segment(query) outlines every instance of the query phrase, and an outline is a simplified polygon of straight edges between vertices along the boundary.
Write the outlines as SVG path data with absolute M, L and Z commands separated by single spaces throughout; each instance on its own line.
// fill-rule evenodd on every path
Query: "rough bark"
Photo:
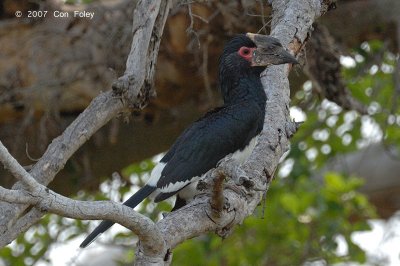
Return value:
M 54 140 L 43 157 L 28 174 L 18 165 L 8 164 L 9 157 L 4 149 L 0 150 L 2 162 L 25 184 L 13 187 L 22 194 L 19 203 L 29 202 L 36 206 L 26 214 L 34 222 L 41 217 L 39 211 L 51 211 L 58 214 L 83 219 L 108 219 L 122 224 L 139 234 L 140 241 L 136 253 L 136 265 L 160 265 L 169 264 L 171 260 L 169 253 L 175 246 L 190 238 L 212 231 L 223 237 L 228 236 L 235 226 L 252 214 L 266 192 L 283 153 L 288 149 L 290 137 L 296 132 L 298 125 L 290 119 L 289 112 L 290 91 L 287 77 L 291 68 L 287 66 L 272 66 L 263 73 L 261 79 L 267 95 L 266 114 L 262 134 L 255 149 L 247 162 L 242 166 L 234 165 L 228 158 L 218 166 L 216 170 L 210 172 L 203 183 L 204 193 L 195 198 L 192 202 L 179 210 L 171 213 L 155 224 L 145 219 L 141 220 L 137 218 L 136 213 L 115 203 L 103 203 L 102 214 L 91 209 L 100 204 L 76 202 L 48 190 L 46 186 L 74 152 L 83 143 L 101 126 L 118 113 L 130 106 L 139 107 L 145 105 L 151 92 L 152 77 L 154 70 L 152 63 L 157 56 L 158 44 L 169 8 L 170 1 L 139 1 L 135 13 L 143 15 L 146 9 L 147 17 L 136 15 L 133 22 L 134 34 L 126 72 L 113 86 L 113 92 L 106 92 L 97 97 L 83 114 L 58 138 Z M 272 18 L 271 35 L 277 38 L 296 55 L 304 45 L 313 22 L 328 10 L 334 0 L 270 0 L 273 9 Z M 16 211 L 5 205 L 1 206 L 0 226 L 2 230 L 1 243 L 3 245 L 14 239 L 22 230 L 16 227 L 11 218 L 16 219 L 28 205 L 23 205 Z M 224 205 L 212 210 L 209 193 L 214 184 L 214 171 L 221 171 L 228 178 L 224 192 Z M 16 200 L 15 191 L 8 191 L 1 189 L 3 200 Z M 152 249 L 149 243 L 158 243 Z M 208 215 L 216 211 L 220 215 Z M 39 185 L 35 180 L 39 181 L 45 185 Z M 122 215 L 125 220 L 114 215 Z M 102 112 L 102 117 L 97 115 Z
M 136 7 L 135 12 L 147 12 L 147 16 L 138 16 L 134 18 L 133 25 L 133 35 L 132 50 L 128 57 L 127 69 L 124 75 L 119 79 L 119 83 L 113 85 L 114 91 L 109 91 L 101 94 L 93 100 L 86 110 L 57 138 L 49 145 L 46 151 L 30 172 L 30 174 L 42 184 L 47 185 L 63 167 L 67 161 L 77 149 L 93 135 L 96 131 L 119 113 L 125 110 L 129 106 L 142 104 L 145 93 L 140 94 L 145 81 L 151 83 L 148 79 L 152 77 L 152 74 L 146 75 L 147 72 L 154 72 L 155 59 L 158 53 L 158 44 L 149 44 L 152 37 L 152 43 L 161 41 L 157 36 L 161 36 L 166 17 L 170 8 L 170 1 L 156 1 L 152 2 L 144 1 L 140 1 Z M 12 241 L 19 234 L 27 229 L 27 224 L 22 228 L 15 227 L 17 221 L 21 215 L 30 217 L 32 225 L 43 215 L 39 213 L 32 218 L 32 212 L 36 212 L 34 208 L 23 214 L 28 205 L 10 204 L 2 202 L 0 205 L 0 230 L 1 234 L 0 243 L 2 247 Z M 18 183 L 13 186 L 13 189 L 22 189 L 23 185 Z M 131 64 L 136 57 L 138 66 Z M 156 19 L 163 21 L 155 23 Z M 140 67 L 141 71 L 135 72 Z M 125 98 L 128 94 L 129 98 Z
M 98 93 L 110 87 L 115 75 L 123 74 L 125 61 L 129 50 L 131 35 L 131 11 L 137 1 L 125 0 L 107 3 L 97 1 L 84 9 L 95 12 L 94 20 L 89 21 L 75 18 L 55 19 L 50 17 L 40 20 L 15 19 L 0 22 L 0 44 L 4 58 L 0 63 L 0 138 L 18 160 L 25 165 L 33 163 L 28 158 L 27 153 L 33 158 L 40 158 L 50 141 L 61 133 L 76 115 L 82 111 Z M 191 23 L 187 11 L 189 5 L 185 4 L 175 7 L 167 25 L 162 48 L 158 61 L 156 83 L 153 87 L 157 88 L 158 98 L 152 101 L 151 106 L 141 113 L 135 112 L 133 119 L 144 121 L 135 125 L 135 130 L 128 133 L 122 122 L 115 122 L 97 135 L 96 140 L 107 139 L 104 141 L 91 141 L 77 154 L 70 165 L 76 173 L 75 177 L 86 175 L 94 188 L 102 178 L 134 161 L 139 161 L 166 150 L 177 135 L 189 122 L 198 118 L 201 113 L 215 105 L 216 89 L 207 91 L 207 97 L 204 93 L 206 73 L 210 74 L 208 87 L 215 88 L 219 52 L 227 37 L 221 32 L 225 17 L 231 18 L 233 13 L 241 7 L 239 3 L 222 5 L 225 12 L 222 17 L 219 11 L 215 13 L 215 2 L 210 6 L 199 4 L 190 4 L 193 15 L 193 31 L 198 33 L 199 40 L 210 38 L 210 44 L 206 54 L 190 42 L 196 38 L 186 33 L 186 29 Z M 154 127 L 153 131 L 160 132 L 162 128 L 172 123 L 177 127 L 157 135 L 157 141 L 148 141 L 145 146 L 137 143 L 121 153 L 115 162 L 107 162 L 107 153 L 100 157 L 97 151 L 106 148 L 127 148 L 126 139 L 133 143 L 135 139 L 147 137 L 148 126 Z M 250 29 L 247 20 L 240 28 L 229 29 L 230 32 L 256 31 L 257 25 Z M 13 179 L 0 169 L 1 184 L 8 187 Z M 56 188 L 65 193 L 75 193 L 79 185 L 72 191 L 64 190 L 66 183 Z M 112 141 L 108 141 L 110 131 L 121 133 L 111 135 Z M 69 6 L 61 6 L 56 9 L 66 10 Z M 144 90 L 149 96 L 153 95 L 153 91 Z M 193 108 L 188 112 L 188 100 Z M 72 173 L 68 173 L 65 179 L 70 178 Z M 26 153 L 25 142 L 29 149 Z M 211 21 L 216 26 L 211 28 Z M 170 121 L 159 121 L 166 118 Z M 142 150 L 139 154 L 136 149 Z M 237 19 L 243 19 L 244 15 Z
M 97 12 L 93 21 L 71 18 L 63 20 L 16 20 L 14 13 L 17 9 L 25 11 L 32 6 L 9 10 L 7 17 L 12 19 L 0 21 L 0 43 L 3 59 L 0 63 L 0 138 L 22 165 L 33 163 L 27 157 L 39 158 L 53 138 L 58 136 L 98 93 L 110 87 L 113 79 L 124 71 L 124 62 L 129 51 L 130 40 L 132 9 L 136 0 L 110 1 L 95 1 L 87 9 Z M 100 131 L 68 161 L 68 170 L 61 171 L 52 186 L 62 194 L 69 195 L 76 193 L 82 187 L 95 190 L 104 176 L 110 176 L 115 169 L 120 169 L 133 162 L 139 161 L 166 150 L 188 123 L 198 118 L 206 109 L 215 104 L 214 90 L 209 93 L 203 80 L 203 73 L 210 74 L 209 82 L 211 88 L 215 88 L 215 77 L 218 55 L 223 41 L 227 39 L 226 33 L 249 32 L 258 31 L 266 21 L 250 14 L 261 14 L 258 1 L 229 1 L 223 4 L 217 1 L 211 1 L 206 4 L 192 4 L 193 22 L 193 31 L 197 33 L 202 45 L 201 50 L 197 49 L 197 41 L 193 34 L 186 36 L 186 28 L 191 24 L 187 4 L 176 8 L 168 20 L 158 63 L 156 82 L 158 97 L 140 116 L 135 116 L 135 122 L 125 126 L 122 120 L 110 123 Z M 362 1 L 339 1 L 337 9 L 323 17 L 320 22 L 327 26 L 337 42 L 343 54 L 348 47 L 358 46 L 362 41 L 376 38 L 385 39 L 389 49 L 393 50 L 396 37 L 399 4 L 397 0 L 366 0 Z M 292 93 L 301 86 L 305 79 L 304 75 L 291 75 Z M 1 184 L 8 188 L 13 182 L 12 177 L 0 168 Z M 270 14 L 270 8 L 264 5 L 266 19 Z M 206 65 L 202 59 L 205 54 L 203 50 L 207 46 Z M 179 106 L 190 101 L 190 116 L 187 106 Z M 116 153 L 119 160 L 109 160 Z M 17 1 L 25 6 L 27 1 Z M 9 0 L 8 4 L 17 2 Z M 29 146 L 27 153 L 25 143 Z
M 210 231 L 215 231 L 218 235 L 225 237 L 230 233 L 235 225 L 241 223 L 244 218 L 252 214 L 267 189 L 282 155 L 287 150 L 289 143 L 289 139 L 295 131 L 297 126 L 289 119 L 289 85 L 287 77 L 290 69 L 286 66 L 274 66 L 266 70 L 262 76 L 262 83 L 267 94 L 266 117 L 261 138 L 247 163 L 242 168 L 236 167 L 232 168 L 231 164 L 223 162 L 215 171 L 222 171 L 232 179 L 226 183 L 231 187 L 236 187 L 236 190 L 224 189 L 225 204 L 219 220 L 211 220 L 207 214 L 212 212 L 208 197 L 204 195 L 196 199 L 188 205 L 178 211 L 172 213 L 157 223 L 158 226 L 163 233 L 168 251 L 185 240 Z M 271 1 L 273 8 L 272 35 L 280 39 L 283 45 L 290 47 L 292 52 L 297 53 L 306 39 L 312 23 L 327 10 L 332 1 Z M 147 257 L 141 252 L 140 242 L 136 253 L 138 261 L 149 261 Z
M 45 186 L 41 184 L 27 172 L 24 169 L 11 155 L 0 141 L 0 158 L 5 168 L 9 170 L 16 178 L 26 186 L 26 190 L 21 189 L 15 190 L 10 190 L 0 187 L 0 198 L 4 201 L 13 203 L 28 204 L 34 206 L 42 212 L 50 212 L 71 218 L 80 219 L 94 219 L 117 220 L 119 224 L 123 225 L 131 230 L 136 234 L 141 241 L 145 253 L 151 255 L 158 254 L 159 250 L 164 250 L 164 241 L 159 241 L 162 237 L 158 229 L 150 219 L 136 212 L 132 212 L 129 207 L 116 203 L 110 201 L 104 202 L 99 201 L 95 202 L 79 201 L 65 197 L 50 190 Z

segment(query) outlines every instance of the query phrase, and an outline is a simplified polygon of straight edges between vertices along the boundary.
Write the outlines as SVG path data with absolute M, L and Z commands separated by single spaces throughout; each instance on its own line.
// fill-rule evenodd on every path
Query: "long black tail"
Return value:
M 132 208 L 134 208 L 147 197 L 154 191 L 156 190 L 156 188 L 151 186 L 146 185 L 143 187 L 133 195 L 125 202 L 123 204 Z M 101 222 L 85 239 L 80 245 L 80 248 L 84 248 L 91 244 L 98 236 L 110 228 L 110 227 L 115 223 L 107 220 Z

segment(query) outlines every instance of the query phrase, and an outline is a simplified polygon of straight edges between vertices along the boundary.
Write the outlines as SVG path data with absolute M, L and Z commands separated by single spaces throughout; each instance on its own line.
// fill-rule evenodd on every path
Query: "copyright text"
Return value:
M 93 19 L 95 15 L 95 12 L 85 11 L 69 11 L 71 12 L 57 10 L 48 12 L 50 11 L 38 10 L 39 11 L 33 10 L 35 11 L 27 11 L 25 15 L 24 12 L 20 11 L 15 11 L 15 16 L 19 18 L 21 17 L 34 18 L 45 18 L 49 16 L 51 16 L 55 18 L 67 18 L 72 17 L 77 18 L 82 18 Z

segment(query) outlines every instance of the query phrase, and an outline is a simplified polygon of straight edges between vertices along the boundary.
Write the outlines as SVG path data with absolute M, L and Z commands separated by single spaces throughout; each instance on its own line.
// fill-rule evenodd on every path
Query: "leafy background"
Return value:
M 293 95 L 291 112 L 304 121 L 300 129 L 291 142 L 291 149 L 281 166 L 266 196 L 266 200 L 262 202 L 252 217 L 248 218 L 231 236 L 223 240 L 211 234 L 190 240 L 177 247 L 173 256 L 173 265 L 305 265 L 318 262 L 328 264 L 351 262 L 366 263 L 366 254 L 352 239 L 353 232 L 370 230 L 368 219 L 378 218 L 376 212 L 365 196 L 357 190 L 363 185 L 362 179 L 335 172 L 326 172 L 323 167 L 335 156 L 355 151 L 374 142 L 383 141 L 386 145 L 400 147 L 400 118 L 394 79 L 397 57 L 385 49 L 385 44 L 377 40 L 364 43 L 352 51 L 350 56 L 342 57 L 343 75 L 353 96 L 368 107 L 368 115 L 360 115 L 354 111 L 345 111 L 335 104 L 326 100 L 321 100 L 313 94 L 311 81 L 305 82 L 302 89 Z M 51 246 L 81 237 L 94 228 L 94 223 L 63 218 L 53 215 L 47 215 L 40 223 L 21 236 L 9 246 L 0 250 L 0 255 L 3 265 L 53 265 L 50 260 Z M 128 197 L 143 184 L 160 156 L 128 166 L 102 183 L 96 195 L 81 191 L 74 198 L 90 200 L 112 199 L 120 201 Z M 133 244 L 136 238 L 124 230 L 98 241 L 106 247 L 115 245 L 125 250 L 124 255 L 119 257 L 118 263 L 122 265 L 131 263 L 134 259 Z M 157 205 L 146 200 L 139 208 L 140 212 L 144 213 L 153 219 L 161 219 L 162 213 L 171 210 L 171 201 L 163 202 Z M 68 254 L 71 259 L 70 265 L 74 265 L 78 253 Z M 384 265 L 384 261 L 377 261 L 377 265 Z M 377 56 L 383 59 L 376 63 Z

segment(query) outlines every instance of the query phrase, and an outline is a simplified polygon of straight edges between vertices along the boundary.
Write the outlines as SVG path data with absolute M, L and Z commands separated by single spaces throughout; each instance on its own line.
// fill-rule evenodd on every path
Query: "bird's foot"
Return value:
M 243 180 L 248 180 L 247 173 L 242 169 L 241 165 L 236 162 L 235 160 L 231 159 L 228 160 L 220 164 L 220 168 L 222 173 L 226 176 L 233 180 L 236 184 L 242 185 L 243 184 Z

